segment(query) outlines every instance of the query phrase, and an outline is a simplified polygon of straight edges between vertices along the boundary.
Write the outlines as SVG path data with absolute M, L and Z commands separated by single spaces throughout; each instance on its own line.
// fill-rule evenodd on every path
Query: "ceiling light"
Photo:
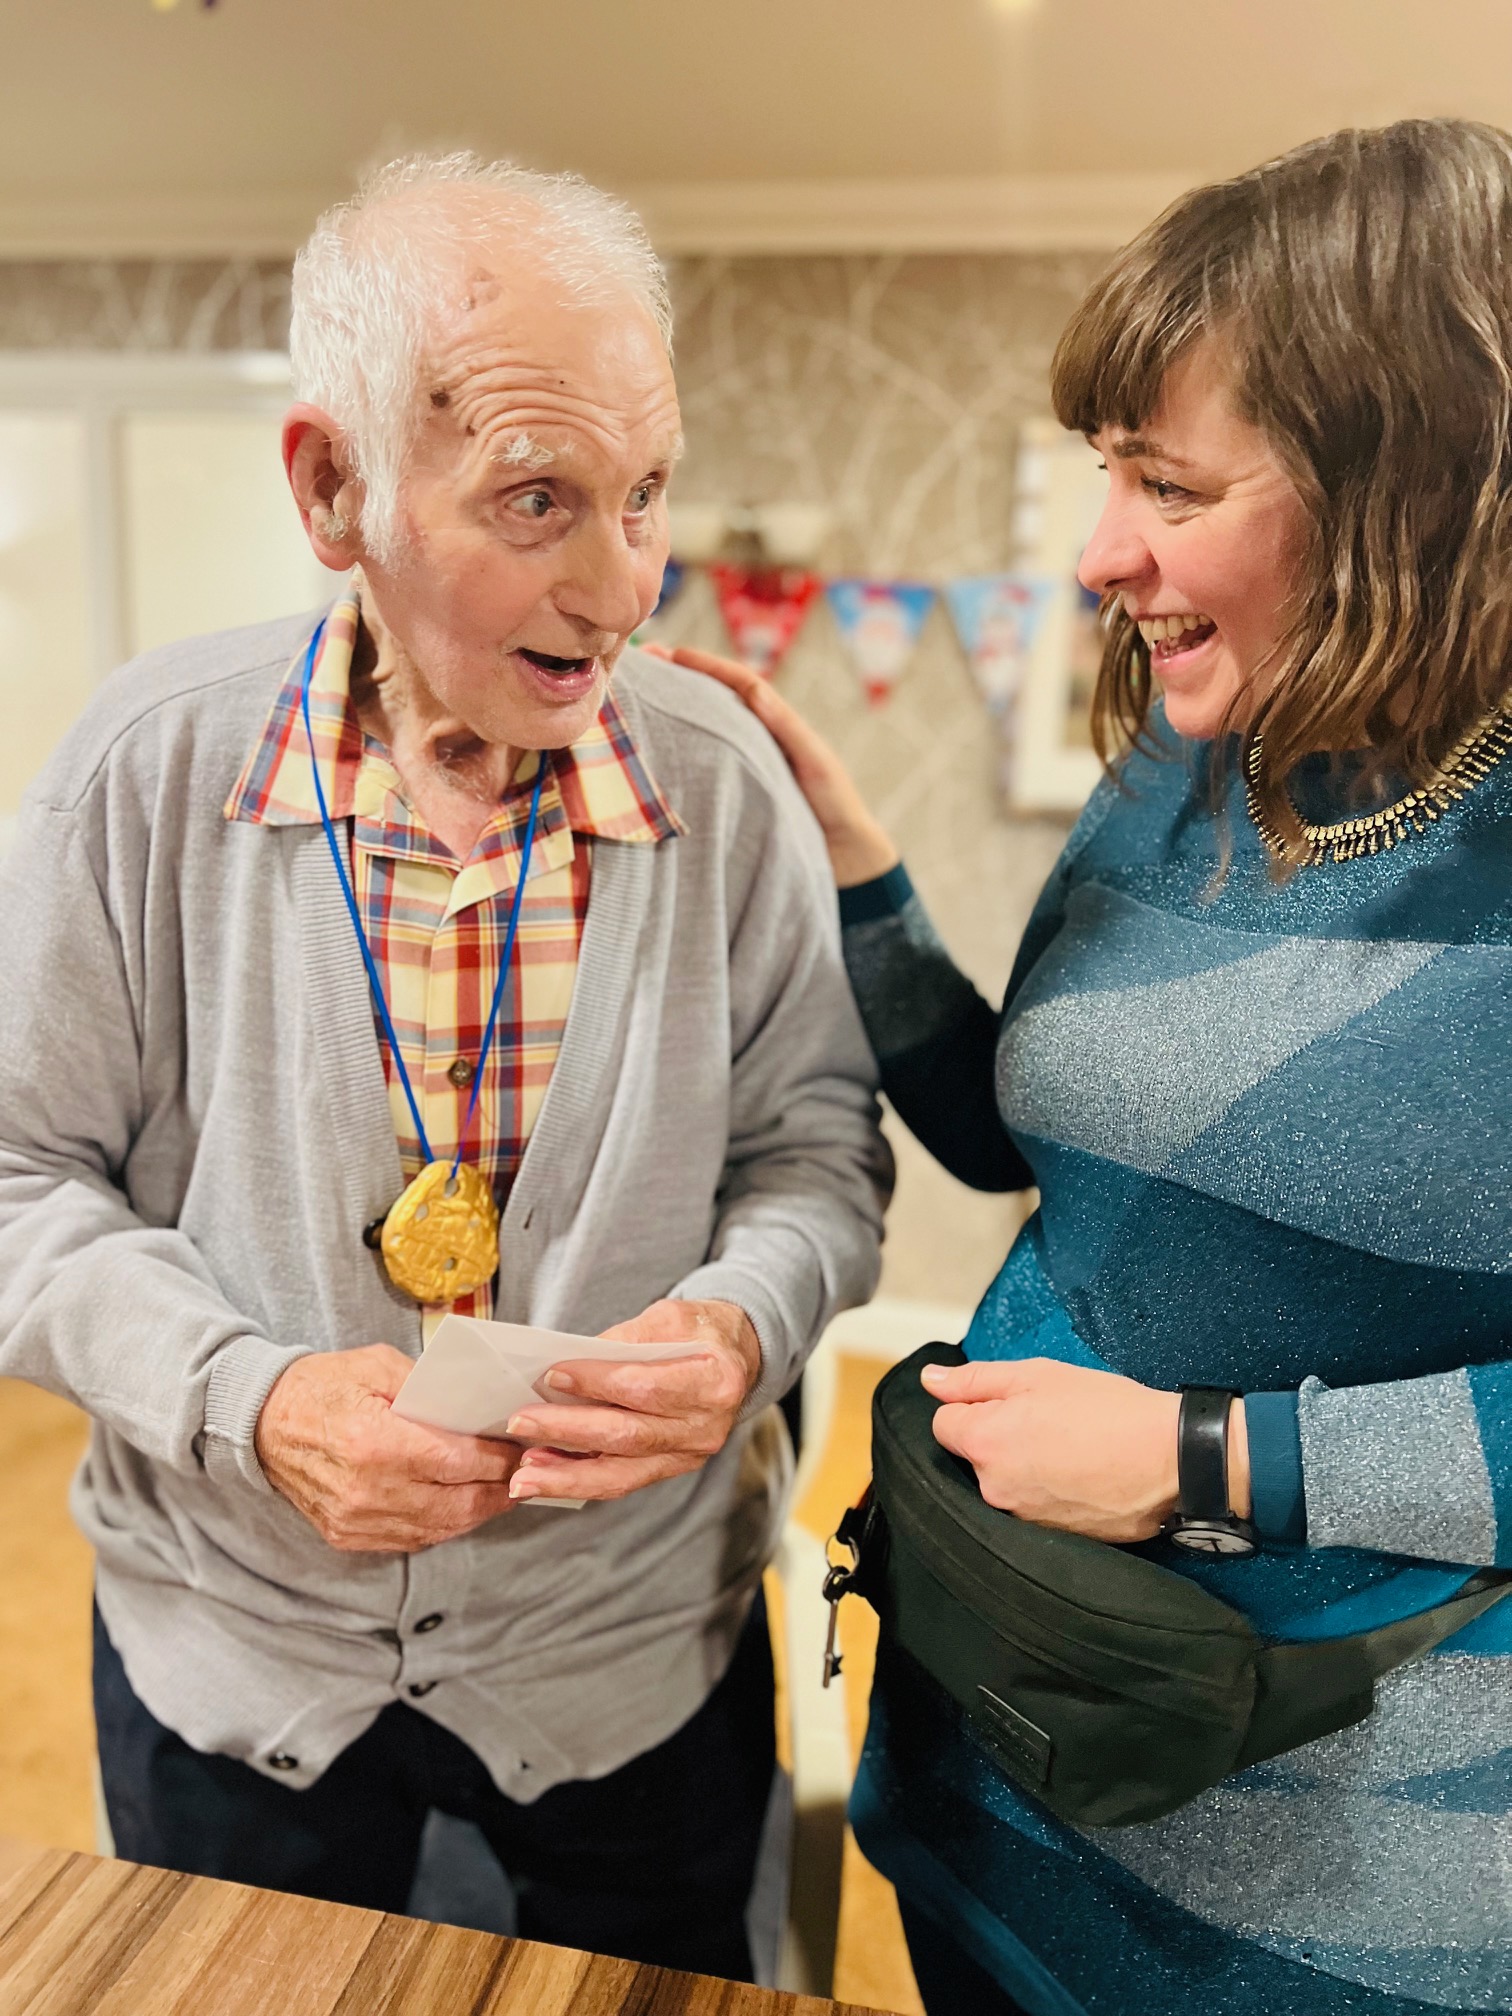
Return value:
M 989 10 L 1000 16 L 1013 18 L 1026 16 L 1037 10 L 1040 0 L 988 0 Z M 162 4 L 162 0 L 158 0 L 158 4 Z

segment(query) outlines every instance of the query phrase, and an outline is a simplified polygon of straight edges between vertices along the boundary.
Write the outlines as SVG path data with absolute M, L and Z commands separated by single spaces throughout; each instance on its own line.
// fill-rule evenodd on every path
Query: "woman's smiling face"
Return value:
M 1077 571 L 1084 586 L 1100 595 L 1116 591 L 1144 637 L 1171 726 L 1184 736 L 1208 740 L 1220 730 L 1236 700 L 1263 678 L 1277 656 L 1294 613 L 1292 601 L 1309 530 L 1306 508 L 1264 433 L 1238 415 L 1216 346 L 1205 343 L 1170 368 L 1156 409 L 1137 434 L 1112 425 L 1091 438 L 1110 471 L 1109 497 Z

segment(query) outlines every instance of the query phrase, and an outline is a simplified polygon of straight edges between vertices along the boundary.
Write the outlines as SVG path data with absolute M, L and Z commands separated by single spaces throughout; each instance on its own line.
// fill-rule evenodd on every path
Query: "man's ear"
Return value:
M 311 547 L 324 568 L 344 572 L 359 562 L 363 554 L 360 533 L 361 486 L 351 474 L 344 435 L 330 415 L 316 406 L 301 402 L 291 407 L 283 422 L 282 445 L 285 470 Z

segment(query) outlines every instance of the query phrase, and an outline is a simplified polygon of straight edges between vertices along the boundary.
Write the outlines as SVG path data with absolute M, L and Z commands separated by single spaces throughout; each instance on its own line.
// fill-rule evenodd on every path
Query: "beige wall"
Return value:
M 1046 372 L 1056 334 L 1097 261 L 1078 256 L 841 257 L 677 260 L 673 275 L 679 313 L 678 364 L 689 452 L 676 489 L 685 500 L 731 503 L 819 502 L 832 508 L 835 530 L 820 557 L 823 570 L 937 578 L 1005 565 L 1011 558 L 1011 464 L 1018 423 L 1043 409 Z M 941 608 L 931 616 L 916 659 L 887 706 L 868 709 L 822 606 L 812 615 L 781 676 L 788 692 L 840 745 L 896 834 L 944 934 L 964 966 L 995 1001 L 1026 913 L 1064 838 L 1064 821 L 1008 821 L 999 812 L 994 738 Z M 278 348 L 284 337 L 287 295 L 285 270 L 275 263 L 107 264 L 0 266 L 0 347 L 166 349 Z M 883 1289 L 898 1296 L 971 1303 L 999 1262 L 1018 1212 L 1008 1200 L 974 1197 L 900 1138 L 900 1189 L 890 1228 Z M 662 623 L 663 634 L 719 647 L 724 635 L 705 583 L 697 576 Z M 159 588 L 171 555 L 153 561 Z

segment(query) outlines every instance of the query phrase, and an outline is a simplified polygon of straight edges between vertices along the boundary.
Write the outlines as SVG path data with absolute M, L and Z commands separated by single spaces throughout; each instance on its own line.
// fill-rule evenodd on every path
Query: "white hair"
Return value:
M 561 283 L 566 298 L 593 304 L 626 293 L 648 311 L 670 353 L 672 316 L 665 274 L 639 218 L 629 207 L 572 174 L 547 175 L 468 152 L 407 154 L 366 175 L 354 197 L 324 212 L 294 262 L 290 346 L 295 397 L 323 407 L 341 427 L 364 490 L 361 527 L 368 549 L 380 562 L 391 558 L 399 542 L 398 488 L 420 410 L 419 383 L 427 345 L 439 319 L 465 295 L 470 252 L 501 242 Z

